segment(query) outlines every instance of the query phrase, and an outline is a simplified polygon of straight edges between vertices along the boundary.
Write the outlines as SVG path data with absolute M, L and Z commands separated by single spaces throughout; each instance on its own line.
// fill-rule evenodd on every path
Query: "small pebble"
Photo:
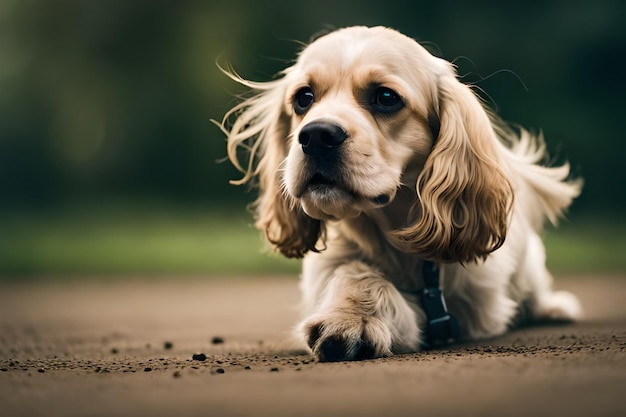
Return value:
M 214 372 L 218 374 L 224 374 L 225 372 L 226 371 L 222 368 L 216 368 Z
M 119 352 L 117 348 L 111 348 L 110 353 L 113 354 L 117 354 Z
M 173 348 L 173 342 L 167 341 L 165 342 L 164 343 L 164 349 L 169 350 Z
M 204 353 L 197 353 L 192 355 L 192 359 L 198 361 L 204 361 L 208 358 L 207 357 Z
M 222 337 L 216 336 L 212 338 L 212 344 L 222 344 L 224 343 L 224 339 Z
M 145 369 L 144 367 L 144 372 L 151 372 L 152 370 L 152 368 L 150 367 L 146 367 Z
M 43 368 L 39 368 L 38 371 L 40 373 L 45 373 L 45 369 Z
M 181 376 L 181 375 L 180 371 L 176 371 L 173 373 L 173 377 L 176 378 L 182 377 Z
M 279 368 L 277 367 L 272 367 L 270 370 L 270 372 L 278 372 L 279 370 Z

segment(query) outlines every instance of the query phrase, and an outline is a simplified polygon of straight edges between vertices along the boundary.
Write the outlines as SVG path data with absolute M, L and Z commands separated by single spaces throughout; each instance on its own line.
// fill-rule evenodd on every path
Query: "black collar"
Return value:
M 403 291 L 417 296 L 420 300 L 427 319 L 427 325 L 423 332 L 422 349 L 428 349 L 436 348 L 459 340 L 460 333 L 457 320 L 448 312 L 440 282 L 439 275 L 439 269 L 435 263 L 431 261 L 425 260 L 422 263 L 422 275 L 424 286 L 421 290 L 415 291 Z

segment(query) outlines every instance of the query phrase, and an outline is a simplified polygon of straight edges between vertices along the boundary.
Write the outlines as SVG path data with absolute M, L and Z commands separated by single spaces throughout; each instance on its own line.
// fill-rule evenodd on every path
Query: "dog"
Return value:
M 220 125 L 226 136 L 229 161 L 244 175 L 236 184 L 252 182 L 260 192 L 253 206 L 256 224 L 277 251 L 290 258 L 303 258 L 301 281 L 303 318 L 296 331 L 319 361 L 359 360 L 417 351 L 424 347 L 429 329 L 437 320 L 429 316 L 423 294 L 427 286 L 425 265 L 436 270 L 435 292 L 435 309 L 442 309 L 444 319 L 454 318 L 456 331 L 444 337 L 460 341 L 490 338 L 503 334 L 518 321 L 523 310 L 527 319 L 569 321 L 581 317 L 581 304 L 571 292 L 553 291 L 541 235 L 545 220 L 555 224 L 582 189 L 582 180 L 571 178 L 569 165 L 543 166 L 547 150 L 542 136 L 508 124 L 486 107 L 471 87 L 459 81 L 453 64 L 431 54 L 415 40 L 386 27 L 348 27 L 325 34 L 304 47 L 294 63 L 269 82 L 246 81 L 231 69 L 222 69 L 231 78 L 252 90 L 252 94 L 227 112 Z

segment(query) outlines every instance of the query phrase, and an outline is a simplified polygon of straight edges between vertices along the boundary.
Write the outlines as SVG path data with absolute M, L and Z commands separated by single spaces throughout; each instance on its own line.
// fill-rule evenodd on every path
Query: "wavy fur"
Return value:
M 449 310 L 458 317 L 465 339 L 498 336 L 511 325 L 521 304 L 528 306 L 532 319 L 574 319 L 580 315 L 580 307 L 574 295 L 551 290 L 551 277 L 545 266 L 545 252 L 540 236 L 545 220 L 555 223 L 581 191 L 582 181 L 569 179 L 569 164 L 553 167 L 540 165 L 547 153 L 543 139 L 522 129 L 514 130 L 487 109 L 469 87 L 458 81 L 452 64 L 433 56 L 412 39 L 386 28 L 351 27 L 319 37 L 302 51 L 296 62 L 268 83 L 250 82 L 227 70 L 227 75 L 251 89 L 253 94 L 228 112 L 220 125 L 228 138 L 228 157 L 244 176 L 236 184 L 258 181 L 259 195 L 254 205 L 256 225 L 277 250 L 288 257 L 303 257 L 302 290 L 303 319 L 298 328 L 303 340 L 319 360 L 345 360 L 375 357 L 419 349 L 425 317 L 417 297 L 401 290 L 421 288 L 420 265 L 424 259 L 437 260 Z

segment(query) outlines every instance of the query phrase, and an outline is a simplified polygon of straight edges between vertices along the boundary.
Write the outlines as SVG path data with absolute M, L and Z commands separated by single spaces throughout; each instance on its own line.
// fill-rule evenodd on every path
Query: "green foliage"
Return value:
M 240 210 L 206 211 L 198 209 L 167 209 L 136 206 L 130 209 L 84 207 L 45 213 L 4 213 L 0 222 L 0 275 L 5 276 L 129 275 L 254 274 L 274 274 L 295 273 L 298 269 L 298 262 L 285 260 L 271 254 L 269 250 L 264 251 L 260 234 L 250 224 L 250 215 Z
M 1 213 L 0 222 L 0 278 L 27 276 L 36 277 L 157 275 L 249 275 L 288 274 L 297 276 L 300 266 L 300 261 L 288 260 L 273 254 L 265 246 L 258 231 L 252 227 L 250 214 L 242 210 L 163 207 L 156 205 L 134 205 L 98 207 L 88 206 L 44 212 L 23 212 Z M 550 229 L 546 235 L 549 268 L 556 274 L 585 273 L 624 273 L 626 269 L 626 222 L 611 218 L 586 218 L 567 224 L 561 229 Z
M 545 240 L 547 251 L 547 264 L 550 269 L 558 273 L 613 273 L 622 274 L 626 272 L 626 221 L 621 215 L 609 216 L 605 215 L 601 218 L 588 215 L 587 217 L 564 225 L 556 230 L 550 230 L 546 233 Z

